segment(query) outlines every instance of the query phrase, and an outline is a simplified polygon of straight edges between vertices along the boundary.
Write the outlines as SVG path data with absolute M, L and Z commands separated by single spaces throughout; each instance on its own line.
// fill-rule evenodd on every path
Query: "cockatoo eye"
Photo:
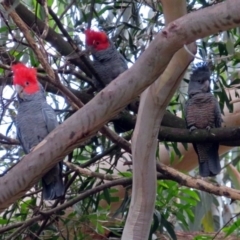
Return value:
M 30 85 L 29 84 L 28 80 L 27 82 L 26 80 L 26 86 Z
M 96 46 L 100 44 L 100 42 L 95 40 L 93 42 L 94 47 L 95 46 Z

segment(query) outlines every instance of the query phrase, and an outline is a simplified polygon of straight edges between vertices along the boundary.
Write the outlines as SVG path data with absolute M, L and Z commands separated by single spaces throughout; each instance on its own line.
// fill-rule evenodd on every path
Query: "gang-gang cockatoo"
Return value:
M 122 73 L 128 69 L 128 68 L 127 64 L 124 58 L 118 51 L 111 40 L 108 37 L 105 32 L 90 30 L 92 29 L 89 29 L 85 31 L 86 41 L 86 47 L 91 53 L 93 57 L 93 66 L 95 70 L 105 85 L 109 84 L 110 82 L 116 78 Z
M 207 65 L 205 64 L 198 64 L 193 71 L 190 77 L 188 92 L 189 99 L 186 103 L 185 108 L 185 115 L 187 127 L 190 131 L 194 131 L 196 129 L 205 129 L 209 131 L 212 128 L 220 128 L 222 121 L 221 113 L 218 101 L 211 92 L 210 85 L 211 81 L 210 77 L 211 73 Z M 193 144 L 195 150 L 198 156 L 199 166 L 199 172 L 202 177 L 214 176 L 218 174 L 221 170 L 220 162 L 218 152 L 219 144 L 217 141 L 212 143 L 201 143 Z
M 21 63 L 18 63 L 12 66 L 13 76 L 13 84 L 17 92 L 19 105 L 18 106 L 18 113 L 16 117 L 16 121 L 17 135 L 20 142 L 25 153 L 28 154 L 31 150 L 34 147 L 44 139 L 54 128 L 58 126 L 58 122 L 54 111 L 51 106 L 47 104 L 45 94 L 42 85 L 38 82 L 36 69 L 28 67 Z M 43 176 L 42 180 L 43 194 L 43 199 L 48 200 L 53 200 L 58 198 L 64 195 L 64 186 L 62 176 L 62 161 L 53 168 Z

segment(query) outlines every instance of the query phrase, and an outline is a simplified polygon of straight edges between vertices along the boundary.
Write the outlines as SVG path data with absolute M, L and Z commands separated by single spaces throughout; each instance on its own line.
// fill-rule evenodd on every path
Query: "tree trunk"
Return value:
M 157 138 L 161 122 L 167 106 L 179 84 L 189 64 L 194 59 L 184 49 L 180 49 L 174 56 L 163 74 L 149 87 L 145 90 L 141 96 L 137 120 L 132 139 L 133 169 L 133 187 L 130 208 L 123 233 L 122 239 L 132 239 L 141 240 L 148 239 L 155 205 L 156 191 L 156 167 L 155 169 L 156 160 Z M 163 2 L 162 0 L 164 16 L 166 21 L 166 25 L 182 15 L 186 14 L 186 0 L 168 0 Z M 195 48 L 195 44 L 192 44 L 188 47 L 194 52 Z

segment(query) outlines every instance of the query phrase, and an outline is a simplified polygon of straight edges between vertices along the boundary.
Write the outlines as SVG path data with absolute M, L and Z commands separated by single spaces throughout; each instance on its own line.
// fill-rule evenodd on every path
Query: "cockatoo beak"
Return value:
M 19 97 L 22 98 L 23 88 L 21 85 L 15 84 L 17 85 L 14 85 L 16 91 Z

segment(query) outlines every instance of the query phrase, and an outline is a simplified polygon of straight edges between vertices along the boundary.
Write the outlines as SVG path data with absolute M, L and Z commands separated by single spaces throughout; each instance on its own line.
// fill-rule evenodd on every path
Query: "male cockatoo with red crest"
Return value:
M 13 76 L 13 85 L 14 85 L 18 95 L 19 106 L 18 107 L 18 113 L 16 117 L 16 122 L 17 134 L 20 142 L 25 153 L 28 154 L 32 148 L 42 141 L 54 128 L 58 126 L 57 118 L 54 111 L 51 106 L 47 104 L 45 95 L 44 90 L 42 86 L 37 79 L 36 69 L 26 67 L 23 63 L 18 63 L 12 66 Z M 48 200 L 53 200 L 64 195 L 64 186 L 62 176 L 62 163 L 59 163 L 53 168 L 43 176 L 42 180 L 43 194 L 43 199 Z
M 85 31 L 86 39 L 86 47 L 91 51 L 93 58 L 93 66 L 95 70 L 98 74 L 101 79 L 104 83 L 106 85 L 116 78 L 122 73 L 128 69 L 127 63 L 126 62 L 124 58 L 117 50 L 112 42 L 108 37 L 105 32 L 96 31 L 89 29 Z

